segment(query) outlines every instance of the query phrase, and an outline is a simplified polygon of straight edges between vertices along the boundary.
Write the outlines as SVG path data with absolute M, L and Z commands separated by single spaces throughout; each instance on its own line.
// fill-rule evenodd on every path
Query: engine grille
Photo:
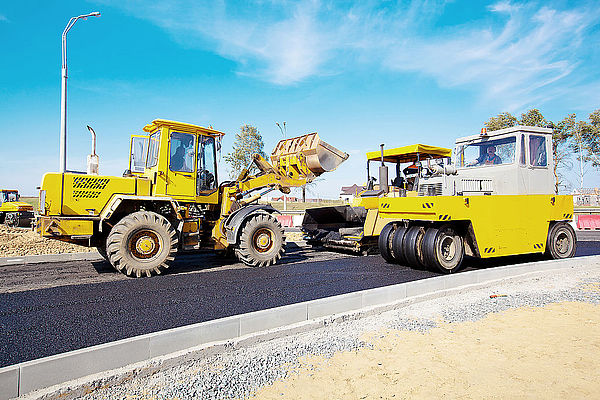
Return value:
M 86 191 L 74 190 L 73 193 L 73 198 L 88 198 L 92 199 L 97 198 L 100 196 L 101 192 L 99 191 Z
M 105 188 L 108 183 L 110 182 L 110 178 L 99 178 L 93 177 L 84 176 L 80 177 L 75 177 L 73 181 L 73 189 L 97 189 L 101 190 Z
M 461 183 L 462 192 L 493 192 L 493 183 L 492 179 L 472 179 L 462 178 Z
M 434 183 L 424 184 L 419 185 L 419 190 L 418 195 L 421 196 L 441 196 L 442 194 L 442 184 L 443 183 L 439 182 L 438 183 Z

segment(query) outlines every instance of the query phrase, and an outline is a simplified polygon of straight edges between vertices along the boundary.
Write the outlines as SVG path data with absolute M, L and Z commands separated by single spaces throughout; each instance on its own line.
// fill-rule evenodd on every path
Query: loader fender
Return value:
M 238 243 L 239 237 L 239 229 L 248 218 L 255 214 L 274 214 L 272 213 L 282 214 L 270 205 L 250 205 L 239 209 L 232 213 L 226 220 L 224 225 L 227 241 L 230 245 L 234 245 Z

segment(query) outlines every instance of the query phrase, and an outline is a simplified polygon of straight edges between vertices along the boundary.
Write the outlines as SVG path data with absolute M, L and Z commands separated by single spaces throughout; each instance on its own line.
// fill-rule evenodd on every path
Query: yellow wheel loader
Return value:
M 12 190 L 0 189 L 0 222 L 10 227 L 30 227 L 34 217 L 34 209 L 32 205 L 20 201 L 20 196 L 18 190 Z
M 459 270 L 465 255 L 481 258 L 537 253 L 545 253 L 548 257 L 556 259 L 572 257 L 576 250 L 576 235 L 571 225 L 573 218 L 573 196 L 554 194 L 554 184 L 551 129 L 525 126 L 518 126 L 487 133 L 484 128 L 481 134 L 457 139 L 453 164 L 439 164 L 431 160 L 418 164 L 417 197 L 403 195 L 396 197 L 384 196 L 377 198 L 379 223 L 384 225 L 377 240 L 381 256 L 388 262 L 435 270 L 444 273 L 451 273 Z
M 241 261 L 250 266 L 267 266 L 276 263 L 284 252 L 285 239 L 282 228 L 273 214 L 278 212 L 269 205 L 255 204 L 261 196 L 273 190 L 289 193 L 291 187 L 300 187 L 325 172 L 331 171 L 348 158 L 347 154 L 327 144 L 315 133 L 280 141 L 272 152 L 270 162 L 255 154 L 252 160 L 260 172 L 251 176 L 246 168 L 236 180 L 219 181 L 217 173 L 217 148 L 224 133 L 192 124 L 157 119 L 143 128 L 145 135 L 133 135 L 131 139 L 129 168 L 122 177 L 97 175 L 98 158 L 93 152 L 88 158 L 88 173 L 48 173 L 44 175 L 40 192 L 40 215 L 36 222 L 37 232 L 44 237 L 95 247 L 118 270 L 130 276 L 138 277 L 159 274 L 172 263 L 177 252 L 183 250 L 232 250 Z
M 383 144 L 381 150 L 367 153 L 367 184 L 366 189 L 362 191 L 347 206 L 320 207 L 306 210 L 302 225 L 302 229 L 307 236 L 307 242 L 315 246 L 322 246 L 329 249 L 345 251 L 361 254 L 365 254 L 377 251 L 379 233 L 387 222 L 379 218 L 379 198 L 384 197 L 414 197 L 419 195 L 419 181 L 418 166 L 422 162 L 449 159 L 452 153 L 451 149 L 420 144 L 416 144 L 402 147 L 383 150 Z M 381 163 L 379 170 L 379 184 L 375 183 L 376 179 L 370 175 L 374 163 Z M 388 181 L 388 165 L 395 169 L 395 179 Z

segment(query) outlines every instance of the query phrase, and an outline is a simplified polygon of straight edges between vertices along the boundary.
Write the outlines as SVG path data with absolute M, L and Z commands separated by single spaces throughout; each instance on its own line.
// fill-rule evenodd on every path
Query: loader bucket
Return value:
M 315 132 L 307 135 L 281 140 L 276 146 L 271 155 L 272 164 L 280 171 L 289 174 L 290 168 L 297 171 L 298 175 L 306 177 L 311 173 L 315 176 L 319 176 L 323 173 L 332 171 L 350 156 L 346 153 L 341 151 L 325 142 L 320 139 L 319 135 Z

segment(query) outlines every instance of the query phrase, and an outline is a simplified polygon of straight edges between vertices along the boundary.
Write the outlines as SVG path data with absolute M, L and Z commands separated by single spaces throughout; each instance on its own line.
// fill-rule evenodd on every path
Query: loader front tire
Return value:
M 108 236 L 106 249 L 109 260 L 115 268 L 128 276 L 137 277 L 145 276 L 149 277 L 155 274 L 160 274 L 173 262 L 178 246 L 177 232 L 166 218 L 159 214 L 148 211 L 139 211 L 125 217 L 115 224 Z
M 239 245 L 235 249 L 235 253 L 238 259 L 245 264 L 254 267 L 261 267 L 273 265 L 281 258 L 284 251 L 285 242 L 281 225 L 271 214 L 257 214 L 250 217 L 242 227 L 239 241 Z

